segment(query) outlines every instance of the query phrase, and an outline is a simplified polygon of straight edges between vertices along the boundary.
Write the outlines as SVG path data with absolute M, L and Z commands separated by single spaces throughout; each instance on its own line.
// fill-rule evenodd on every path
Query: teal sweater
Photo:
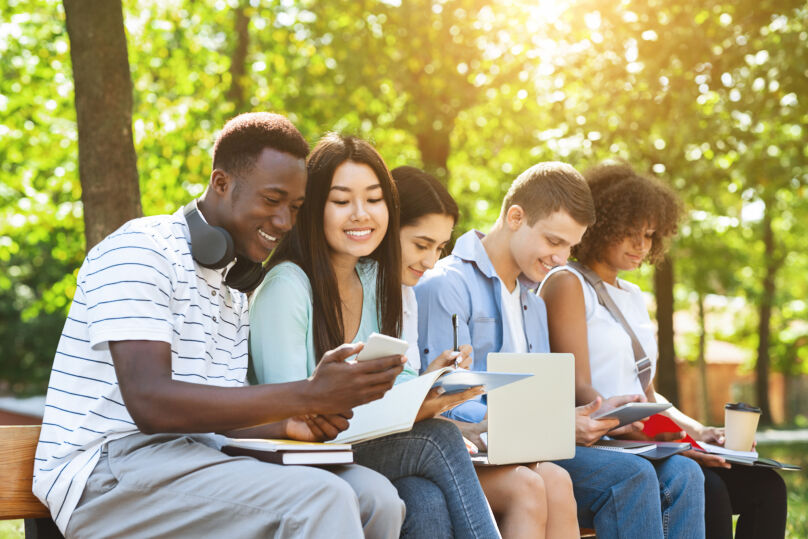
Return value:
M 308 378 L 314 371 L 316 365 L 313 338 L 313 301 L 310 280 L 303 270 L 293 262 L 283 262 L 272 269 L 252 296 L 250 303 L 250 351 L 259 383 L 282 383 Z M 356 267 L 363 290 L 362 314 L 359 328 L 352 342 L 365 342 L 371 333 L 380 331 L 376 302 L 377 262 L 370 260 L 360 260 Z M 417 375 L 410 370 L 406 370 L 400 374 L 397 383 Z

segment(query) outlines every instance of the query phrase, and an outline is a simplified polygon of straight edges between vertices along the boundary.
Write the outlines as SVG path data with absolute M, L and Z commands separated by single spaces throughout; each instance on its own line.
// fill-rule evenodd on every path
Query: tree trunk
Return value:
M 671 257 L 667 256 L 657 266 L 654 273 L 654 285 L 657 308 L 659 355 L 657 366 L 657 380 L 656 387 L 660 394 L 664 395 L 675 406 L 679 407 L 679 395 L 676 371 L 673 322 L 674 305 L 673 288 L 674 283 L 673 264 Z
M 227 93 L 227 97 L 234 105 L 234 112 L 238 114 L 246 111 L 248 105 L 246 97 L 246 93 L 243 82 L 246 72 L 246 60 L 248 51 L 249 39 L 249 23 L 250 19 L 246 12 L 247 6 L 247 2 L 242 2 L 234 13 L 234 31 L 237 41 L 231 56 L 231 62 L 229 71 L 231 78 L 231 83 Z
M 136 159 L 132 130 L 132 89 L 121 1 L 64 0 L 67 30 L 69 35 L 74 79 L 79 145 L 79 168 L 87 250 L 128 220 L 142 215 Z
M 707 377 L 706 352 L 706 320 L 704 302 L 704 293 L 698 292 L 698 311 L 699 331 L 698 354 L 697 361 L 700 374 L 700 383 L 701 389 L 700 402 L 703 422 L 708 425 L 713 423 L 710 412 Z
M 757 404 L 761 409 L 760 424 L 771 424 L 772 420 L 769 402 L 769 379 L 770 357 L 769 351 L 770 341 L 770 322 L 775 290 L 775 277 L 780 263 L 775 254 L 775 243 L 770 214 L 771 210 L 767 202 L 761 225 L 765 250 L 764 258 L 766 262 L 766 272 L 763 278 L 763 289 L 759 309 L 759 321 L 758 330 L 759 340 L 757 352 L 756 377 L 756 390 Z
M 447 165 L 450 148 L 450 130 L 444 130 L 436 131 L 427 126 L 427 128 L 417 133 L 416 136 L 418 148 L 421 155 L 425 171 L 434 176 L 447 187 L 449 174 Z

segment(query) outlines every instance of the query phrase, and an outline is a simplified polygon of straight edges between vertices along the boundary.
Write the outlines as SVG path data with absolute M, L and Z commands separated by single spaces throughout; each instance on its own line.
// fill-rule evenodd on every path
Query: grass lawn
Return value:
M 0 539 L 15 539 L 24 537 L 23 520 L 12 520 L 10 521 L 0 521 Z
M 794 443 L 784 444 L 765 444 L 758 447 L 759 452 L 762 456 L 802 466 L 802 470 L 798 472 L 781 472 L 787 484 L 788 500 L 787 537 L 795 539 L 808 537 L 808 443 Z
M 762 456 L 773 458 L 780 461 L 801 465 L 803 470 L 799 472 L 783 472 L 782 474 L 786 481 L 788 489 L 788 506 L 787 537 L 793 539 L 808 538 L 808 443 L 791 443 L 789 444 L 768 444 L 759 446 L 759 450 Z M 0 521 L 0 539 L 20 539 L 24 537 L 23 520 Z

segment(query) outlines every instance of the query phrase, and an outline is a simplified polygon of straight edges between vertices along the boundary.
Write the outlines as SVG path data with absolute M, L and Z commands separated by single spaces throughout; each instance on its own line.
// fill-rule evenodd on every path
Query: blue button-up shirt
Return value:
M 452 314 L 458 314 L 458 344 L 471 344 L 473 348 L 472 370 L 487 371 L 487 355 L 492 352 L 509 352 L 516 349 L 509 332 L 505 331 L 500 279 L 481 241 L 484 235 L 473 229 L 458 239 L 451 255 L 439 261 L 432 270 L 427 271 L 415 288 L 418 305 L 418 340 L 422 369 L 441 353 L 453 347 Z M 545 353 L 550 351 L 545 304 L 542 299 L 531 291 L 538 284 L 526 280 L 522 275 L 519 280 L 524 332 L 528 353 Z M 445 415 L 463 421 L 478 422 L 484 418 L 486 410 L 485 399 L 480 398 L 460 405 Z

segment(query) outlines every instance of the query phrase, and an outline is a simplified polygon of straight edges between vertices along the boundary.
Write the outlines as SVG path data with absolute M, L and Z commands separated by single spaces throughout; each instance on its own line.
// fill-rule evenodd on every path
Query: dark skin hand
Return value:
M 378 399 L 391 388 L 405 361 L 404 356 L 392 356 L 359 363 L 349 363 L 344 360 L 360 351 L 362 345 L 343 345 L 325 354 L 310 379 L 287 383 L 230 388 L 183 382 L 171 379 L 171 349 L 168 343 L 153 341 L 110 341 L 110 351 L 123 398 L 129 412 L 141 432 L 147 433 L 172 432 L 222 432 L 235 437 L 292 437 L 296 439 L 317 440 L 332 438 L 345 429 L 353 407 Z

